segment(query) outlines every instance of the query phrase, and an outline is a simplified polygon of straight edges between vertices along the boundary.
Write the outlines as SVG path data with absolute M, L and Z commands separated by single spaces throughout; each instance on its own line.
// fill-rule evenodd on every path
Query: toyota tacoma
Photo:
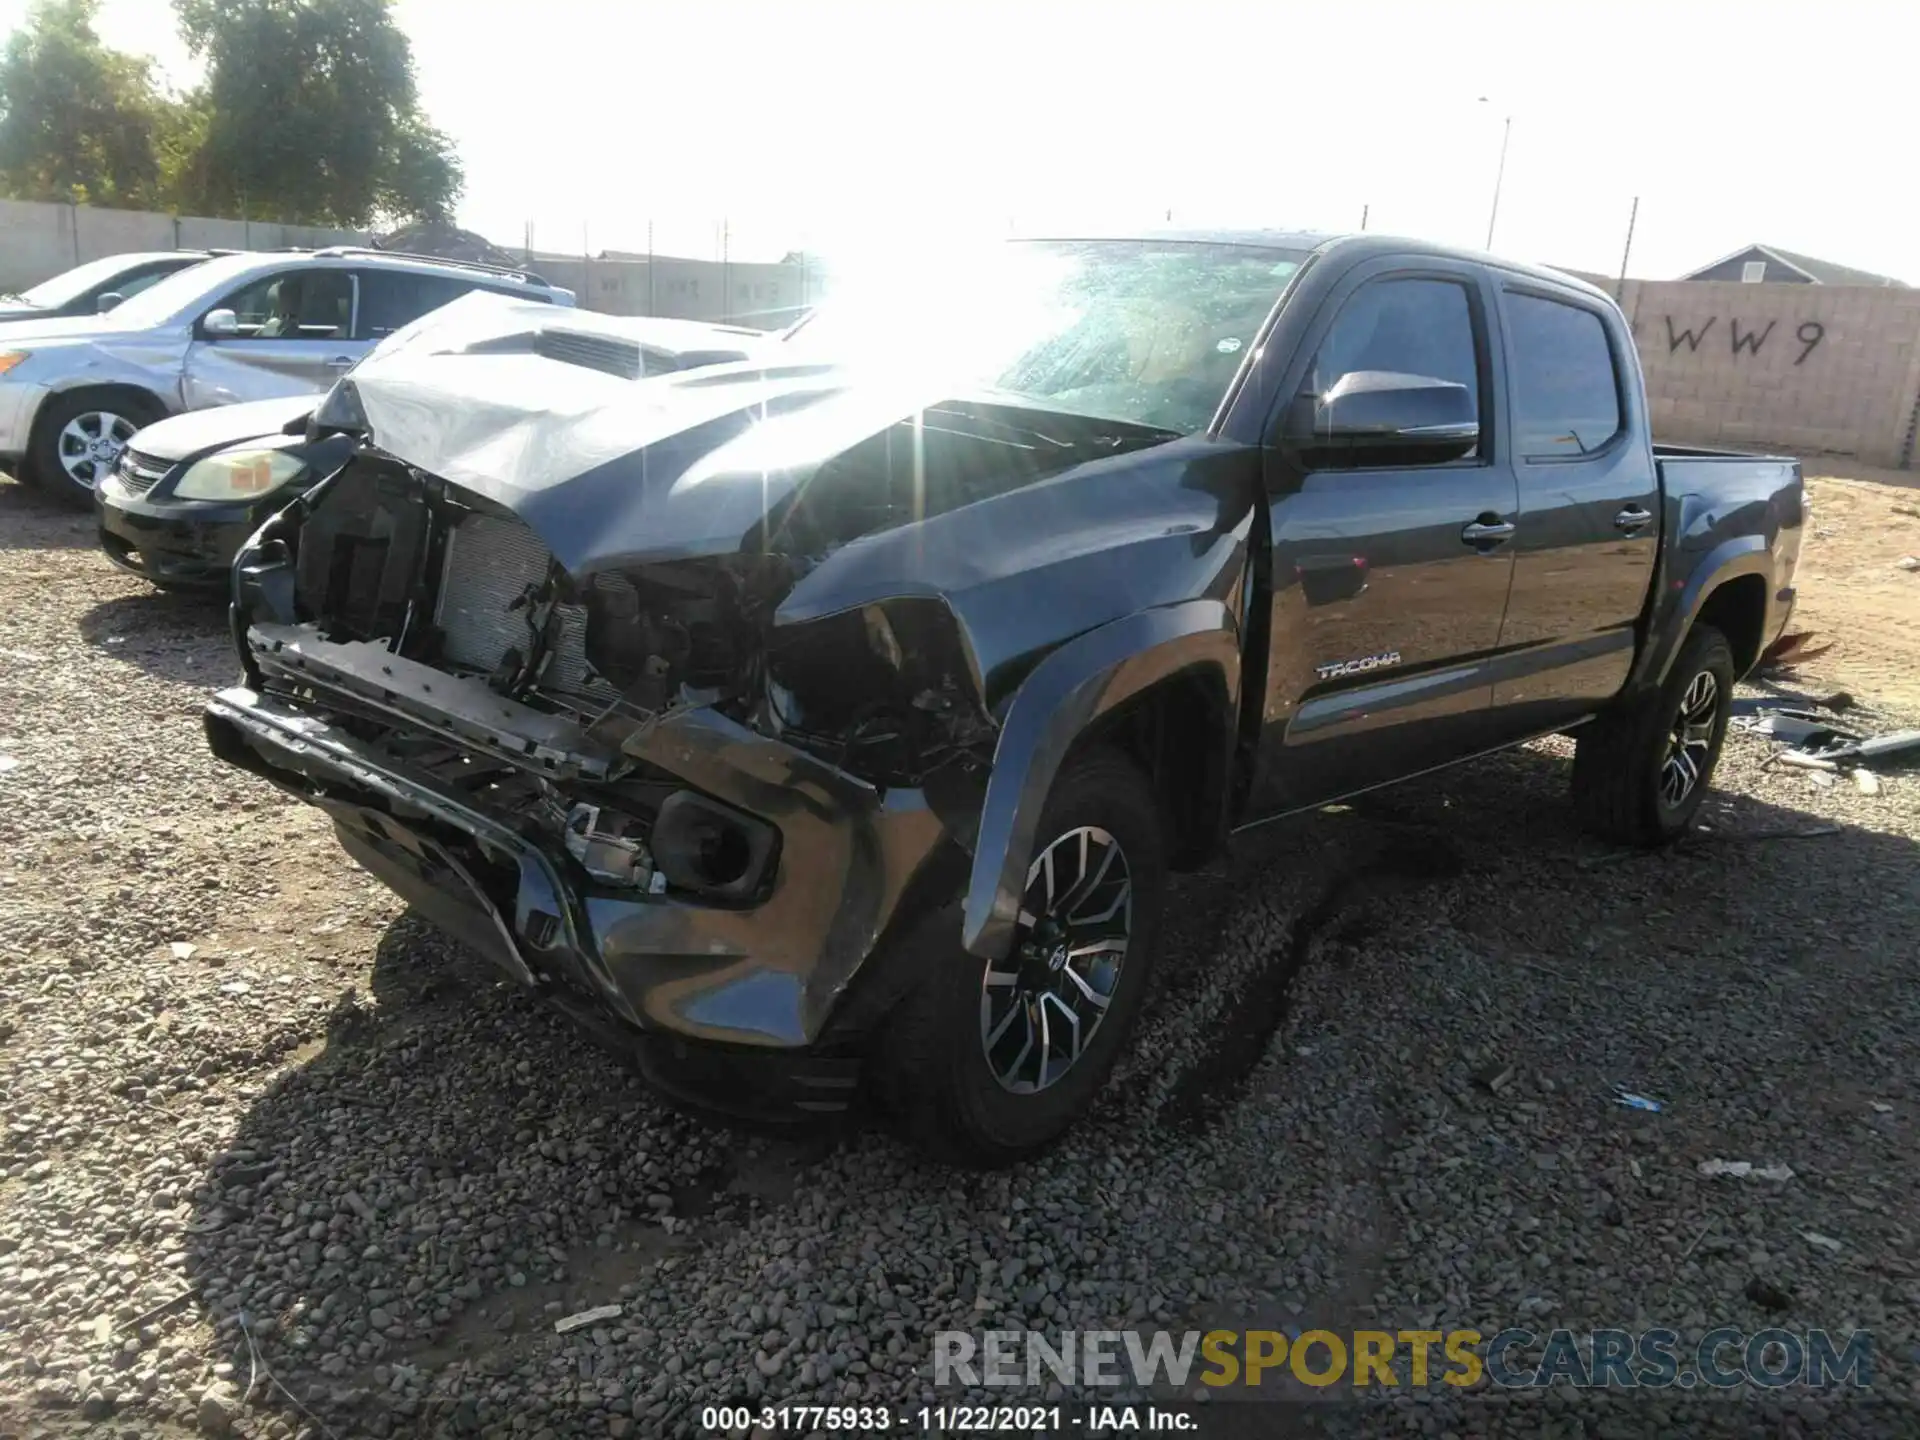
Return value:
M 1632 335 L 1609 296 L 1564 274 L 1385 237 L 1213 232 L 1014 242 L 966 270 L 937 328 L 884 286 L 825 307 L 763 356 L 589 395 L 547 357 L 418 347 L 372 360 L 329 392 L 316 422 L 357 437 L 352 459 L 264 526 L 236 561 L 232 618 L 245 681 L 209 702 L 213 750 L 324 809 L 348 853 L 429 917 L 611 1040 L 665 1093 L 708 1110 L 797 1118 L 870 1102 L 931 1150 L 974 1164 L 1008 1163 L 1051 1142 L 1096 1100 L 1150 983 L 1170 874 L 1202 864 L 1238 829 L 1552 732 L 1576 736 L 1572 800 L 1590 827 L 1615 841 L 1652 846 L 1685 830 L 1714 771 L 1735 685 L 1786 623 L 1804 516 L 1798 463 L 1654 446 Z

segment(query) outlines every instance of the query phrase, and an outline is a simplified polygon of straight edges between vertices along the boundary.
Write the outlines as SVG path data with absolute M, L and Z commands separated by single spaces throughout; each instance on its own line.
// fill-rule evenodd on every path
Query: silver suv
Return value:
M 571 307 L 575 295 L 532 273 L 349 246 L 309 252 L 243 253 L 206 261 L 162 280 L 101 316 L 0 324 L 0 462 L 50 495 L 85 505 L 136 430 L 166 415 L 218 405 L 322 391 L 388 334 L 461 295 L 477 289 Z

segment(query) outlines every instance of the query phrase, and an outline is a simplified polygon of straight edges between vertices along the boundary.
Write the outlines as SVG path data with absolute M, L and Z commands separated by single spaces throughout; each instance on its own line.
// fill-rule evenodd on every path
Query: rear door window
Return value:
M 377 341 L 476 288 L 472 281 L 460 277 L 391 270 L 368 270 L 361 273 L 361 305 L 357 339 Z
M 1622 430 L 1623 419 L 1617 368 L 1605 325 L 1599 314 L 1588 308 L 1528 294 L 1508 293 L 1503 297 L 1513 389 L 1514 453 L 1524 461 L 1576 458 L 1604 447 Z

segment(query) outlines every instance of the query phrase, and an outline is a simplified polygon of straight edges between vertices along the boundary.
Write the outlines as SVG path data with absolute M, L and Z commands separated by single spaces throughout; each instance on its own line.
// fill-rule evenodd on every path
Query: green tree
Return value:
M 208 212 L 352 227 L 449 215 L 463 187 L 463 173 L 453 146 L 420 112 L 409 41 L 394 20 L 390 0 L 176 0 L 183 36 L 207 67 L 206 83 L 196 98 L 205 134 L 178 177 L 182 199 Z
M 142 208 L 162 202 L 171 167 L 177 163 L 188 125 L 182 108 L 159 92 L 148 61 L 103 46 L 95 28 L 98 0 L 41 0 L 0 52 L 0 191 L 13 198 Z

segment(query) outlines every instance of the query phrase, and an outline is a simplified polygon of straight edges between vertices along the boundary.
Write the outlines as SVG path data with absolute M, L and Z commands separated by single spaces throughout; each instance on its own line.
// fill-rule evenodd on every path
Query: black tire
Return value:
M 70 472 L 62 456 L 63 436 L 75 422 L 85 423 L 87 417 L 98 417 L 100 434 L 120 445 L 133 433 L 163 416 L 164 410 L 150 398 L 124 389 L 96 389 L 61 394 L 48 400 L 37 419 L 22 477 L 49 497 L 76 508 L 89 508 L 93 502 L 93 488 Z M 95 485 L 111 467 L 111 462 L 103 458 L 87 461 Z
M 990 1065 L 983 1005 L 994 1005 L 1004 992 L 1009 1007 L 1019 1006 L 1020 986 L 987 988 L 988 975 L 1047 974 L 1046 982 L 1070 994 L 1059 960 L 1020 960 L 1024 944 L 1042 932 L 1023 929 L 1014 956 L 991 965 L 954 947 L 882 1023 L 871 1066 L 875 1100 L 908 1142 L 944 1161 L 985 1169 L 1003 1166 L 1037 1154 L 1060 1138 L 1089 1109 L 1127 1038 L 1146 990 L 1160 930 L 1167 881 L 1166 842 L 1161 813 L 1146 778 L 1127 757 L 1111 750 L 1093 750 L 1071 761 L 1055 780 L 1036 835 L 1034 867 L 1058 840 L 1062 865 L 1078 863 L 1077 831 L 1103 831 L 1116 844 L 1127 875 L 1130 929 L 1119 965 L 1106 973 L 1097 968 L 1107 955 L 1081 957 L 1076 963 L 1095 987 L 1110 982 L 1107 1001 L 1076 1054 L 1050 1082 L 1020 1092 L 1007 1087 Z M 1117 891 L 1110 877 L 1064 910 L 1092 917 Z M 1062 1011 L 1044 1001 L 1016 1016 L 1000 1011 L 1013 1027 L 998 1053 L 1004 1060 L 1017 1032 L 1036 1013 L 1057 1017 Z M 1109 921 L 1060 932 L 1094 944 L 1110 944 Z M 1038 1081 L 1064 1040 L 1042 1049 L 1033 1078 Z M 1043 891 L 1044 875 L 1030 876 L 1029 907 Z M 1075 883 L 1058 871 L 1062 900 L 1073 893 Z M 1092 856 L 1102 842 L 1089 839 L 1085 848 Z M 1086 868 L 1098 871 L 1102 862 L 1094 857 Z M 1049 1033 L 1065 1022 L 1049 1020 Z
M 1650 847 L 1669 842 L 1687 830 L 1707 791 L 1725 739 L 1735 678 L 1732 653 L 1724 636 L 1715 628 L 1701 624 L 1688 635 L 1662 686 L 1629 707 L 1601 716 L 1578 730 L 1572 780 L 1574 804 L 1584 826 L 1595 834 L 1618 843 Z M 1672 793 L 1689 767 L 1694 773 L 1683 794 Z M 1683 757 L 1680 775 L 1667 772 L 1677 752 Z M 1699 704 L 1705 687 L 1712 687 L 1710 708 Z

